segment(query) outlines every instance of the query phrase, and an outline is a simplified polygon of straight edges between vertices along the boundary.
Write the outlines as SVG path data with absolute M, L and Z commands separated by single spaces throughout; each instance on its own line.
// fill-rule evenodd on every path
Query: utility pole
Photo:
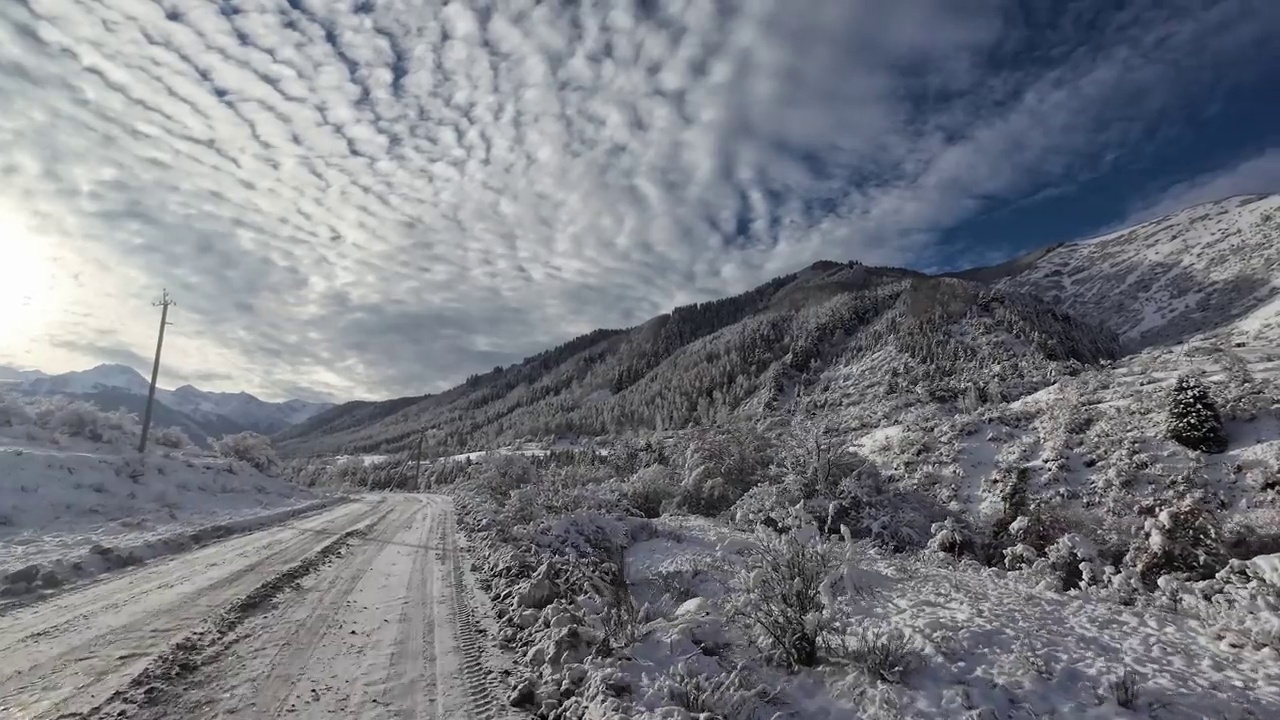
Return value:
M 419 435 L 416 445 L 415 480 L 415 492 L 422 492 L 421 483 L 422 452 L 425 430 Z
M 156 350 L 142 426 L 140 443 L 138 449 L 139 454 L 145 452 L 152 415 L 152 410 L 158 378 L 165 328 L 168 324 L 167 319 L 167 314 L 169 307 L 176 304 L 165 288 L 160 301 L 152 303 L 153 307 L 160 306 L 162 310 Z

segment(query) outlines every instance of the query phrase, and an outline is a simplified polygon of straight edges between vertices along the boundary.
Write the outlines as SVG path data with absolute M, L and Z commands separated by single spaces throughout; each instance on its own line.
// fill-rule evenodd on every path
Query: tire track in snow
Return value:
M 87 712 L 61 716 L 69 720 L 93 720 L 97 718 L 126 717 L 136 713 L 138 709 L 157 704 L 165 698 L 165 688 L 181 678 L 196 672 L 219 647 L 222 641 L 228 636 L 255 610 L 288 590 L 306 576 L 314 572 L 341 552 L 354 540 L 369 531 L 365 526 L 342 533 L 318 551 L 264 582 L 209 620 L 203 626 L 184 637 L 151 660 L 139 673 L 102 703 Z
M 485 637 L 472 606 L 460 551 L 457 546 L 456 526 L 451 507 L 442 518 L 445 552 L 449 565 L 449 597 L 454 639 L 459 652 L 464 682 L 472 717 L 481 720 L 491 720 L 498 717 L 500 708 L 494 689 L 494 678 L 484 658 Z
M 288 651 L 282 661 L 272 662 L 272 671 L 264 683 L 262 707 L 270 708 L 274 717 L 284 714 L 290 703 L 290 697 L 304 678 L 309 662 L 333 629 L 333 623 L 343 605 L 374 567 L 376 559 L 385 549 L 384 544 L 375 541 L 362 544 L 358 554 L 347 563 L 348 570 L 334 583 L 323 587 L 320 600 L 312 614 L 314 621 L 303 625 L 292 643 L 280 652 Z M 392 539 L 404 532 L 416 518 L 416 512 L 404 512 L 402 516 L 387 520 L 388 527 L 380 530 Z
M 430 610 L 435 607 L 436 587 L 432 552 L 429 547 L 439 523 L 438 500 L 428 497 L 429 515 L 418 538 L 419 549 L 414 558 L 409 586 L 409 594 L 399 621 L 399 631 L 386 685 L 402 688 L 404 715 L 408 720 L 425 720 L 436 717 L 435 702 L 427 702 L 428 697 L 434 698 L 438 688 L 435 647 L 435 619 Z
M 204 548 L 196 553 L 142 569 L 132 574 L 109 579 L 14 612 L 0 620 L 0 717 L 45 717 L 83 708 L 93 701 L 93 691 L 111 692 L 141 671 L 155 653 L 162 650 L 172 637 L 180 636 L 261 583 L 257 578 L 272 577 L 320 548 L 313 534 L 295 528 L 276 528 Z M 355 512 L 349 507 L 310 521 L 340 522 L 345 529 L 364 522 L 379 510 L 373 506 Z M 218 574 L 224 565 L 233 568 L 225 575 Z

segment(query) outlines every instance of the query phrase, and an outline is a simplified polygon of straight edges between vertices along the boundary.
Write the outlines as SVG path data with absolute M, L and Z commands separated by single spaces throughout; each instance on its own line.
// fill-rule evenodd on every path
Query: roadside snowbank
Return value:
M 104 413 L 84 404 L 54 398 L 31 401 L 0 397 L 0 594 L 13 595 L 50 587 L 252 529 L 339 502 L 341 496 L 318 493 L 261 473 L 243 461 L 160 447 L 141 457 L 130 449 L 137 441 L 136 417 L 122 413 Z

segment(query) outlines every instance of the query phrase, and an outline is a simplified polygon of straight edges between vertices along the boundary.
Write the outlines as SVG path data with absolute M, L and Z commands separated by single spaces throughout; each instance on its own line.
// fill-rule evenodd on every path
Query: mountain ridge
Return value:
M 246 392 L 221 392 L 203 391 L 189 383 L 172 390 L 157 387 L 154 417 L 156 426 L 177 426 L 185 432 L 198 444 L 207 445 L 210 440 L 221 435 L 249 430 L 269 435 L 305 420 L 330 406 L 296 399 L 280 402 L 263 401 Z M 123 364 L 107 363 L 84 370 L 52 375 L 36 371 L 18 371 L 5 368 L 0 377 L 14 377 L 4 387 L 11 391 L 29 395 L 63 395 L 87 401 L 106 410 L 124 409 L 139 414 L 143 412 L 150 381 L 134 368 Z
M 740 378 L 719 378 L 688 399 L 648 386 L 655 402 L 691 405 L 664 417 L 726 418 L 726 413 L 779 402 L 796 403 L 798 378 L 809 411 L 840 400 L 852 403 L 854 391 L 888 393 L 911 387 L 911 402 L 981 402 L 992 387 L 947 387 L 945 380 L 911 365 L 938 355 L 971 374 L 980 358 L 990 375 L 1017 384 L 1016 366 L 1032 383 L 1010 390 L 1020 394 L 1122 352 L 1203 332 L 1233 333 L 1239 315 L 1179 300 L 1178 291 L 1199 273 L 1237 291 L 1230 295 L 1256 314 L 1276 316 L 1274 280 L 1280 273 L 1278 230 L 1280 196 L 1238 196 L 1196 206 L 1128 228 L 1076 242 L 1048 246 L 993 266 L 931 276 L 911 270 L 821 261 L 736 296 L 678 308 L 629 329 L 594 331 L 506 368 L 477 375 L 441 393 L 338 405 L 277 435 L 283 449 L 290 453 L 400 450 L 421 433 L 435 452 L 470 449 L 482 444 L 518 440 L 532 407 L 569 419 L 593 405 L 620 405 L 614 398 L 640 385 L 655 386 L 653 373 L 665 364 L 696 374 L 744 348 L 741 341 L 711 337 L 734 326 L 755 337 L 753 348 L 774 347 L 755 361 L 767 364 L 769 393 L 762 393 L 761 369 L 746 359 L 734 367 L 749 368 Z M 577 434 L 585 429 L 567 421 L 545 424 L 547 433 Z M 1262 261 L 1242 264 L 1229 259 L 1250 247 L 1261 250 Z M 910 323 L 919 337 L 893 339 L 893 323 Z M 1154 334 L 1134 320 L 1135 306 L 1163 332 Z M 897 374 L 888 385 L 866 379 L 888 369 Z M 1077 295 L 1061 292 L 1062 277 L 1071 274 Z M 1056 343 L 1054 333 L 1067 333 L 1080 347 Z M 859 295 L 858 308 L 840 306 L 851 295 Z M 1095 335 L 1084 329 L 1095 322 L 1105 328 Z M 991 316 L 995 305 L 1004 306 L 1000 321 Z M 840 355 L 856 345 L 859 358 Z M 819 363 L 816 376 L 807 363 Z

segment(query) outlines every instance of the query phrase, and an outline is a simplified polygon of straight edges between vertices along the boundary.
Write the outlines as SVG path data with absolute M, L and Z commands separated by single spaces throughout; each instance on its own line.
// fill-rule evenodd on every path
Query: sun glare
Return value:
M 41 331 L 50 309 L 53 268 L 46 240 L 33 233 L 20 214 L 0 205 L 0 347 L 9 352 L 19 351 Z

